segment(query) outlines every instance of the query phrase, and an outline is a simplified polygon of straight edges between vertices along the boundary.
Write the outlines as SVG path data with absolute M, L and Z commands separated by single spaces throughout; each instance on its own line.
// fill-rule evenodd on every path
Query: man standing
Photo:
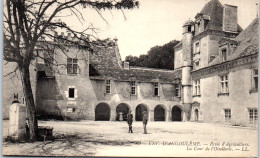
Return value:
M 144 134 L 147 134 L 146 126 L 148 121 L 148 119 L 146 111 L 144 111 L 143 114 L 143 124 L 144 130 Z
M 127 115 L 127 121 L 129 128 L 129 132 L 127 133 L 133 133 L 132 129 L 133 115 L 131 114 L 131 110 L 129 110 L 129 113 Z

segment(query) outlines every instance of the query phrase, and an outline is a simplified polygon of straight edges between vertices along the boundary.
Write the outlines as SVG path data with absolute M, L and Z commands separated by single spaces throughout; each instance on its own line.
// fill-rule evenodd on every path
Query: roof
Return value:
M 259 40 L 258 34 L 259 32 L 258 28 L 259 24 L 258 18 L 256 18 L 250 25 L 233 40 L 232 39 L 233 44 L 235 40 L 237 44 L 237 45 L 234 51 L 227 57 L 227 61 L 229 61 L 244 57 L 250 55 L 259 53 L 258 52 L 258 48 L 259 48 L 258 44 Z M 221 60 L 219 54 L 209 65 L 209 66 L 214 65 L 221 63 Z
M 174 79 L 180 79 L 181 77 L 181 70 L 155 70 L 150 69 L 150 70 L 143 68 L 142 67 L 137 69 L 136 68 L 124 69 L 123 68 L 119 69 L 115 69 L 108 67 L 106 67 L 98 68 L 92 65 L 91 67 L 94 68 L 95 72 L 94 74 L 91 70 L 90 73 L 90 78 L 93 79 L 104 79 L 113 78 L 114 80 L 125 81 L 131 81 L 150 82 L 157 82 L 159 81 L 161 83 L 175 83 Z
M 258 49 L 259 47 L 258 45 L 259 41 L 259 37 L 258 32 L 259 34 L 258 26 L 259 28 L 259 21 L 257 17 L 245 30 L 238 35 L 235 39 L 239 44 L 234 52 L 232 58 L 230 59 L 234 59 L 240 57 L 249 55 L 258 53 Z
M 174 49 L 181 48 L 182 46 L 182 40 L 176 45 L 175 45 Z
M 189 19 L 190 20 L 184 21 L 186 22 L 182 25 L 184 26 L 189 25 L 193 25 L 195 23 L 193 21 Z
M 111 48 L 106 48 L 104 47 L 97 52 L 95 53 L 91 53 L 90 56 L 90 70 L 89 75 L 91 79 L 106 79 L 111 78 L 115 80 L 124 81 L 131 81 L 150 82 L 159 81 L 162 83 L 174 83 L 174 79 L 181 78 L 181 70 L 172 70 L 158 69 L 154 69 L 142 67 L 131 67 L 127 69 L 122 68 L 122 63 L 117 60 L 121 60 L 118 57 L 119 53 L 117 47 Z
M 222 31 L 223 21 L 223 11 L 224 7 L 222 5 L 219 1 L 220 0 L 212 0 L 207 3 L 206 4 L 198 15 L 206 15 L 210 16 L 210 20 L 206 28 L 206 29 L 217 30 Z M 239 25 L 237 26 L 238 32 L 240 32 L 242 31 L 242 29 Z
M 41 71 L 45 73 L 46 77 L 54 77 L 54 70 L 51 69 L 51 66 L 47 66 L 46 64 L 41 64 L 37 63 L 36 66 L 37 72 L 41 72 Z

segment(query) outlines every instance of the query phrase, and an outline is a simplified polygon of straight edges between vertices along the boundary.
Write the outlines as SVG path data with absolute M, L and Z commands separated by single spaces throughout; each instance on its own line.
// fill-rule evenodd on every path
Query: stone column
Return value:
M 111 109 L 110 117 L 110 121 L 116 121 L 116 109 L 114 108 Z
M 135 116 L 136 114 L 135 110 L 132 110 L 133 120 L 133 121 L 137 121 L 136 120 Z
M 166 122 L 170 122 L 171 120 L 171 111 L 165 110 L 165 120 Z
M 184 122 L 186 121 L 190 121 L 191 108 L 191 104 L 183 104 L 183 107 L 182 118 Z
M 9 116 L 10 118 L 9 123 L 9 127 L 8 134 L 9 138 L 10 138 L 15 141 L 21 141 L 26 140 L 26 107 L 24 106 L 22 106 L 18 103 L 13 103 L 10 107 Z
M 154 110 L 150 110 L 148 114 L 149 115 L 149 119 L 150 121 L 154 121 Z

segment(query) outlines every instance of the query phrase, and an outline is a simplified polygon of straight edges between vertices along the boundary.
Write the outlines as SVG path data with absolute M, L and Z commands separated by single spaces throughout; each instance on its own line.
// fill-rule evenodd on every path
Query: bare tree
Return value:
M 103 17 L 100 10 L 106 10 L 119 9 L 119 10 L 136 8 L 139 4 L 138 1 L 132 0 L 122 0 L 118 1 L 114 0 L 6 0 L 4 3 L 5 7 L 4 12 L 4 49 L 3 56 L 5 61 L 12 62 L 16 62 L 17 66 L 14 70 L 19 70 L 20 73 L 26 105 L 29 125 L 30 141 L 36 141 L 37 139 L 38 122 L 37 122 L 35 106 L 30 79 L 29 67 L 32 61 L 39 56 L 36 50 L 39 49 L 46 50 L 54 47 L 61 48 L 59 45 L 52 41 L 56 38 L 63 40 L 73 45 L 89 50 L 91 50 L 92 39 L 88 38 L 82 38 L 85 36 L 93 36 L 93 34 L 87 34 L 85 30 L 94 29 L 94 27 L 90 27 L 83 31 L 79 32 L 74 30 L 61 20 L 58 18 L 58 14 L 63 12 L 64 10 L 68 10 L 80 20 L 83 19 L 81 9 L 91 8 L 97 11 L 102 19 Z M 61 36 L 55 36 L 53 32 L 58 28 L 64 29 L 75 36 L 74 37 L 80 40 L 73 40 L 65 39 Z

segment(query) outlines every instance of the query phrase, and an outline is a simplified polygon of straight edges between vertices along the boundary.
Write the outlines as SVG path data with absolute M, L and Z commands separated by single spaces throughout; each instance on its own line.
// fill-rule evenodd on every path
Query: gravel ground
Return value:
M 44 126 L 49 126 L 54 127 L 53 131 L 55 139 L 54 141 L 50 141 L 30 143 L 17 143 L 3 142 L 2 147 L 2 155 L 19 155 L 42 156 L 208 156 L 244 156 L 256 156 L 258 147 L 258 134 L 256 129 L 248 128 L 233 127 L 221 125 L 203 123 L 187 122 L 149 122 L 147 127 L 148 131 L 148 134 L 143 134 L 142 122 L 133 122 L 133 134 L 128 133 L 128 128 L 126 122 L 110 122 L 88 121 L 73 122 L 53 121 L 39 121 L 39 125 Z M 3 137 L 5 138 L 8 134 L 8 121 L 3 121 Z

